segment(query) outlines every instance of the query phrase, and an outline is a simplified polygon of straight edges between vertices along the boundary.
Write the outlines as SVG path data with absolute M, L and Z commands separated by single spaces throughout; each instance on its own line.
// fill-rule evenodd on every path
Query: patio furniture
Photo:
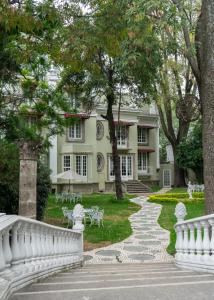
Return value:
M 90 216 L 91 220 L 91 222 L 90 226 L 94 225 L 92 224 L 97 224 L 99 228 L 101 224 L 103 226 L 104 226 L 103 223 L 104 209 L 96 211 L 94 211 L 92 212 Z
M 68 210 L 67 213 L 68 224 L 67 227 L 68 228 L 70 224 L 73 228 L 74 218 L 73 211 L 72 210 Z
M 63 220 L 63 224 L 64 222 L 67 218 L 67 212 L 69 211 L 68 208 L 69 207 L 62 207 L 63 216 L 64 216 Z

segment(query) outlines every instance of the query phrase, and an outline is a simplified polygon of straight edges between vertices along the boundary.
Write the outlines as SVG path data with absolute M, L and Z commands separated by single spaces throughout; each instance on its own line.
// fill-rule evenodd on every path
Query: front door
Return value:
M 165 188 L 171 187 L 171 170 L 169 169 L 165 169 L 167 170 L 163 170 L 163 187 L 167 187 Z
M 121 155 L 119 156 L 120 160 L 120 164 L 121 176 L 122 181 L 134 180 L 133 179 L 133 156 L 131 155 Z M 114 178 L 113 163 L 112 158 L 109 158 L 109 176 L 110 180 L 114 180 Z

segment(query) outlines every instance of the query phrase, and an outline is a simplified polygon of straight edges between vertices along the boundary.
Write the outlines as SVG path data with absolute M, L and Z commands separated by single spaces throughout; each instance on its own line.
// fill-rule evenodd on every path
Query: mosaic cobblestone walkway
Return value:
M 141 262 L 145 263 L 158 262 L 169 262 L 173 261 L 173 257 L 167 254 L 166 249 L 169 242 L 169 231 L 161 228 L 157 222 L 159 216 L 161 212 L 161 205 L 151 203 L 147 201 L 148 196 L 141 196 L 130 200 L 138 204 L 142 207 L 138 212 L 130 216 L 129 220 L 130 220 L 133 231 L 131 236 L 121 242 L 113 244 L 109 246 L 85 252 L 84 255 L 85 262 L 88 264 L 125 263 L 139 263 Z

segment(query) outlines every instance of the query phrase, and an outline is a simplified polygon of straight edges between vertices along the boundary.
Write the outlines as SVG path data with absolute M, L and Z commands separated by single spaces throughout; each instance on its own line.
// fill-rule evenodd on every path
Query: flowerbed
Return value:
M 188 193 L 176 193 L 158 194 L 152 195 L 149 197 L 149 201 L 153 201 L 168 202 L 183 202 L 183 203 L 199 201 L 203 201 L 204 197 L 204 193 L 200 192 L 196 192 L 194 193 L 193 194 L 193 199 L 191 200 L 190 201 Z

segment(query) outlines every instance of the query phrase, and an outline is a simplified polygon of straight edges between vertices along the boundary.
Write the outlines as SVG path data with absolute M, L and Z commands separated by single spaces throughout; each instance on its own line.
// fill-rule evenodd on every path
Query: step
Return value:
M 209 274 L 179 269 L 172 263 L 160 264 L 153 263 L 151 264 L 128 264 L 106 265 L 88 265 L 83 268 L 60 273 L 20 290 L 13 295 L 9 300 L 102 300 L 155 300 L 166 300 L 170 299 L 177 300 L 195 300 L 212 299 L 214 291 L 214 276 Z

